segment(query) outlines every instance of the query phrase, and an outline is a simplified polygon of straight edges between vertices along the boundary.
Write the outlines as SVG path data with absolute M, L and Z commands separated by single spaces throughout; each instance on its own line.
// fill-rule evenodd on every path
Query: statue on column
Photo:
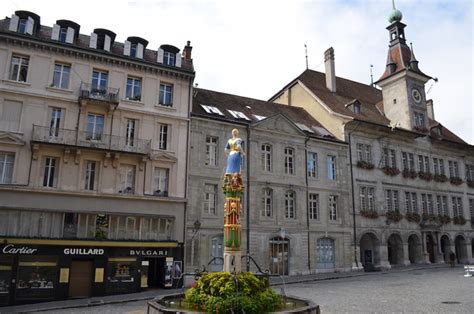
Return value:
M 244 190 L 243 182 L 241 176 L 241 165 L 244 154 L 242 146 L 242 142 L 237 129 L 232 129 L 232 138 L 228 140 L 225 147 L 225 151 L 227 156 L 227 163 L 223 183 L 223 190 L 225 195 L 224 214 L 224 271 L 231 272 L 241 272 L 241 249 L 240 251 L 241 235 L 240 213 L 241 205 L 241 196 Z

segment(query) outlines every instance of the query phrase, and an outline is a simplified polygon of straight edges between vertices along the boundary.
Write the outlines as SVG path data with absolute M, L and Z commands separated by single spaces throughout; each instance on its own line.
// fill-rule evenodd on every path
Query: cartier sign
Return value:
M 33 254 L 38 250 L 36 249 L 25 246 L 21 247 L 16 247 L 12 244 L 9 244 L 5 246 L 2 251 L 5 254 L 23 254 L 28 255 Z

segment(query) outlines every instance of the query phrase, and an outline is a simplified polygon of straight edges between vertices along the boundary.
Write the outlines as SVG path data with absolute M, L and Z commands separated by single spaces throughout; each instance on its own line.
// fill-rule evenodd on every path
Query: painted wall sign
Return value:
M 38 249 L 28 247 L 26 246 L 20 247 L 16 247 L 12 244 L 9 244 L 5 246 L 2 251 L 5 254 L 23 254 L 27 255 L 34 254 L 37 250 Z
M 166 250 L 155 250 L 151 249 L 141 250 L 137 250 L 131 249 L 129 255 L 134 256 L 166 256 L 168 255 L 168 251 Z
M 62 252 L 66 255 L 103 255 L 104 253 L 104 249 L 90 248 L 65 248 Z

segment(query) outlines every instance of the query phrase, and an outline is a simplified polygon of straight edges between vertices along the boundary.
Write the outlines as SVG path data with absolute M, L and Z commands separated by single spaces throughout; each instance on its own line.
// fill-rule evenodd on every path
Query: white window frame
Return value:
M 337 176 L 336 171 L 337 171 L 336 164 L 336 160 L 337 162 L 336 156 L 332 155 L 327 155 L 326 159 L 327 161 L 327 178 L 330 180 L 336 180 L 337 178 Z
M 43 180 L 43 187 L 55 188 L 57 185 L 57 180 L 59 168 L 59 158 L 55 157 L 47 156 L 45 158 Z
M 296 197 L 295 196 L 295 192 L 293 191 L 286 191 L 285 196 L 285 218 L 288 219 L 294 219 L 296 218 L 295 209 L 296 209 L 295 202 Z
M 64 63 L 60 63 L 56 62 L 54 66 L 54 69 L 52 86 L 56 88 L 62 89 L 66 89 L 66 91 L 69 87 L 70 78 L 71 70 L 71 65 L 69 64 Z
M 272 146 L 269 144 L 262 144 L 261 147 L 261 154 L 262 170 L 266 172 L 272 172 Z
M 132 101 L 136 101 L 140 102 L 142 98 L 142 79 L 137 77 L 129 76 L 127 77 L 126 90 L 126 99 Z
M 218 164 L 218 137 L 207 135 L 206 136 L 206 148 L 205 165 L 208 166 L 217 166 Z
M 160 83 L 159 98 L 159 105 L 166 107 L 172 107 L 173 105 L 173 88 L 174 88 L 173 84 L 165 83 Z
M 0 184 L 11 184 L 13 179 L 13 174 L 15 159 L 15 153 L 7 152 L 0 152 Z
M 337 221 L 338 217 L 337 209 L 338 205 L 338 196 L 336 195 L 329 195 L 328 200 L 328 208 L 329 220 L 332 221 Z
M 308 196 L 309 220 L 318 220 L 320 219 L 319 206 L 319 194 L 315 193 L 309 193 Z
M 205 191 L 204 204 L 203 209 L 205 214 L 212 215 L 216 215 L 217 213 L 216 209 L 217 205 L 217 185 L 213 184 L 207 184 L 206 182 L 205 187 Z
M 307 171 L 308 177 L 313 178 L 317 178 L 318 176 L 318 154 L 315 152 L 308 152 L 307 155 Z
M 86 160 L 85 163 L 85 184 L 84 188 L 89 191 L 93 191 L 97 190 L 98 168 L 98 162 L 93 160 Z
M 284 159 L 285 163 L 284 165 L 285 167 L 285 174 L 294 175 L 295 173 L 295 162 L 294 164 L 295 156 L 295 151 L 294 149 L 290 147 L 286 147 L 284 150 L 285 160 Z
M 14 81 L 21 82 L 27 82 L 28 78 L 29 62 L 30 59 L 29 56 L 20 55 L 16 54 L 13 54 L 11 59 L 9 79 Z M 24 79 L 21 78 L 21 75 L 22 71 L 26 71 Z
M 162 196 L 168 196 L 169 190 L 169 177 L 170 169 L 168 168 L 159 167 L 155 167 L 154 178 L 154 190 L 157 195 Z
M 269 188 L 265 188 L 264 190 L 263 188 L 263 195 L 262 200 L 263 208 L 261 212 L 262 217 L 272 217 L 273 215 L 273 190 Z
M 169 138 L 171 126 L 170 124 L 163 123 L 159 123 L 158 126 L 159 130 L 158 149 L 161 150 L 169 150 Z

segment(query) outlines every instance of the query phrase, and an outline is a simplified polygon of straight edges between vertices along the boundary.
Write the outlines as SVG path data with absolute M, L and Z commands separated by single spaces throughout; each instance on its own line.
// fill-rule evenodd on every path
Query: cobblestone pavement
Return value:
M 443 268 L 402 272 L 391 272 L 368 276 L 358 277 L 291 285 L 287 285 L 285 290 L 287 295 L 293 295 L 309 299 L 320 305 L 322 313 L 444 313 L 474 313 L 474 277 L 468 278 L 463 277 L 464 273 L 462 268 Z
M 444 268 L 424 269 L 405 271 L 393 271 L 382 273 L 373 273 L 362 276 L 311 282 L 282 285 L 273 287 L 279 291 L 283 288 L 286 294 L 311 299 L 321 306 L 322 313 L 425 313 L 474 313 L 474 277 L 470 278 L 463 277 L 464 273 L 461 267 L 454 268 L 442 267 Z M 146 301 L 134 301 L 132 302 L 77 308 L 73 308 L 36 313 L 72 313 L 76 314 L 83 313 L 95 313 L 110 314 L 114 313 L 141 314 L 146 313 Z

